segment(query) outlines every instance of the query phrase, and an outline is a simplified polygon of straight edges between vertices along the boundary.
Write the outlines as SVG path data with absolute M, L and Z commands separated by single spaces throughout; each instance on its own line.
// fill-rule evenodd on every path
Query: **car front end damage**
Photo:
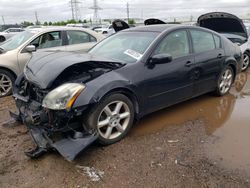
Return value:
M 14 87 L 13 96 L 16 102 L 16 104 L 19 114 L 10 113 L 12 117 L 26 125 L 28 129 L 32 139 L 36 145 L 35 149 L 24 153 L 31 158 L 37 158 L 44 153 L 51 150 L 55 150 L 59 152 L 63 157 L 70 161 L 74 160 L 78 153 L 79 153 L 97 139 L 98 135 L 95 131 L 88 129 L 83 125 L 82 120 L 83 114 L 86 110 L 87 106 L 82 107 L 73 109 L 72 108 L 60 109 L 59 110 L 46 108 L 46 104 L 44 104 L 44 100 L 49 93 L 50 92 L 46 90 L 40 89 L 30 82 L 26 80 L 24 76 L 18 78 Z

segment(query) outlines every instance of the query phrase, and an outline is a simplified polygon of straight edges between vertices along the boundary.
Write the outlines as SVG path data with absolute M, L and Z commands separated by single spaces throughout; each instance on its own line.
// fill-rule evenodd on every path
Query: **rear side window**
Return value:
M 67 31 L 67 35 L 69 43 L 69 45 L 78 44 L 84 43 L 95 42 L 97 41 L 96 38 L 89 34 L 85 32 L 81 31 Z
M 182 57 L 185 56 L 189 54 L 189 45 L 187 33 L 185 30 L 177 30 L 179 31 L 175 31 L 166 36 L 157 48 L 155 52 L 154 51 L 154 55 L 161 54 L 169 54 L 174 58 Z
M 221 48 L 221 41 L 219 36 L 214 35 L 213 34 L 214 38 L 216 49 Z
M 209 51 L 215 49 L 215 44 L 214 39 L 212 34 L 204 31 L 196 30 L 190 30 L 191 35 L 193 43 L 194 52 L 197 53 Z

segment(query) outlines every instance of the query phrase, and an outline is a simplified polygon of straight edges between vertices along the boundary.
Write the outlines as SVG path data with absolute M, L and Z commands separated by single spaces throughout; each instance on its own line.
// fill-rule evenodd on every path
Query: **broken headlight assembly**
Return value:
M 42 103 L 42 105 L 45 109 L 46 108 L 53 110 L 69 110 L 72 106 L 76 99 L 85 88 L 85 85 L 81 84 L 73 83 L 68 83 L 60 86 L 49 92 L 45 97 Z

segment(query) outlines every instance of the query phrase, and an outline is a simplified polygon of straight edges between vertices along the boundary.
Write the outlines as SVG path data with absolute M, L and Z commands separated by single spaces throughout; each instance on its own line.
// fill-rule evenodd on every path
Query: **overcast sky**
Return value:
M 116 0 L 98 0 L 98 4 L 103 9 L 99 11 L 99 16 L 102 18 L 124 18 L 127 16 L 126 11 L 126 3 L 129 2 L 130 12 L 130 17 L 143 18 L 143 19 L 152 17 L 168 19 L 171 20 L 175 18 L 179 19 L 190 18 L 191 14 L 195 18 L 201 14 L 212 11 L 223 11 L 232 13 L 243 18 L 250 14 L 250 0 Z M 71 12 L 69 0 L 0 0 L 0 16 L 4 16 L 5 22 L 8 23 L 19 23 L 25 20 L 35 22 L 35 11 L 37 11 L 39 21 L 57 21 L 71 19 Z M 90 19 L 93 15 L 93 10 L 89 9 L 89 7 L 93 6 L 93 0 L 79 0 L 80 19 Z M 0 17 L 0 24 L 4 23 Z

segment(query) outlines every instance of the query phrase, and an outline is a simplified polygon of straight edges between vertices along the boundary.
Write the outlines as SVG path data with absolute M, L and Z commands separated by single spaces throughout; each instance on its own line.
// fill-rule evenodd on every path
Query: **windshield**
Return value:
M 17 48 L 25 42 L 32 36 L 35 34 L 28 31 L 23 31 L 25 32 L 21 32 L 21 33 L 14 36 L 7 40 L 3 43 L 0 45 L 0 49 L 1 48 L 6 51 L 12 50 Z
M 121 32 L 116 34 L 109 37 L 98 44 L 88 52 L 95 55 L 101 56 L 121 62 L 126 63 L 133 63 L 140 59 L 146 50 L 159 33 L 153 32 Z

